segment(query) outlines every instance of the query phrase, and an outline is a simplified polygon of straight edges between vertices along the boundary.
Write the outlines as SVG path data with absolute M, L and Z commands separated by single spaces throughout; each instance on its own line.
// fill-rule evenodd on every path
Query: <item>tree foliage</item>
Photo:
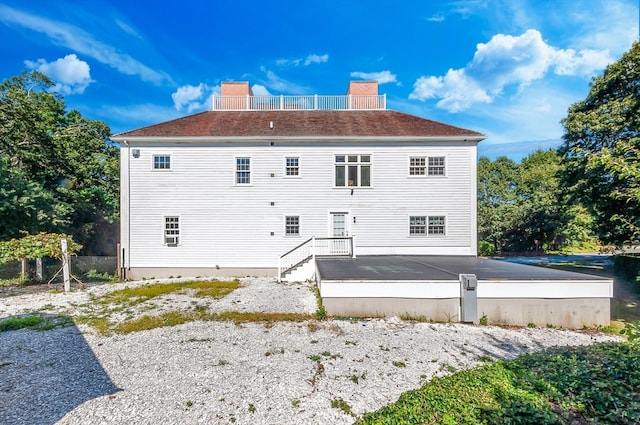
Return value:
M 76 243 L 71 236 L 63 234 L 50 234 L 45 232 L 34 235 L 28 235 L 21 238 L 12 239 L 8 241 L 0 242 L 0 264 L 25 259 L 35 259 L 49 257 L 61 259 L 62 255 L 61 240 L 67 239 L 67 250 L 68 254 L 74 254 L 83 247 Z
M 43 74 L 32 71 L 8 79 L 0 84 L 0 187 L 0 240 L 15 238 L 24 233 L 35 234 L 41 232 L 69 234 L 86 248 L 86 253 L 112 253 L 115 248 L 119 190 L 118 149 L 109 143 L 110 129 L 105 123 L 85 118 L 77 111 L 67 112 L 62 96 L 51 92 L 54 83 Z M 105 239 L 111 239 L 106 247 L 103 243 Z
M 516 251 L 521 252 L 534 251 L 595 249 L 595 243 L 590 227 L 590 215 L 582 207 L 568 204 L 560 188 L 559 177 L 562 167 L 558 153 L 553 150 L 538 150 L 528 156 L 519 164 L 506 157 L 500 157 L 493 161 L 485 157 L 480 158 L 478 165 L 478 231 L 482 249 L 480 254 L 487 255 L 507 251 Z M 488 251 L 485 243 L 490 243 L 492 247 Z
M 604 242 L 620 246 L 638 242 L 640 236 L 640 43 L 636 42 L 618 61 L 608 66 L 603 75 L 593 80 L 587 98 L 570 106 L 567 117 L 562 121 L 564 128 L 563 144 L 559 150 L 563 162 L 562 187 L 570 193 L 574 202 L 587 206 L 593 215 L 599 236 Z

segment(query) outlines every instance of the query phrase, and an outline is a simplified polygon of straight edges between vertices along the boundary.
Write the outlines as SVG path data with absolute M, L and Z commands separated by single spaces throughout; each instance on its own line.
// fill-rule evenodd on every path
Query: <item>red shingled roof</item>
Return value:
M 112 138 L 116 139 L 158 137 L 332 137 L 382 137 L 386 136 L 431 137 L 468 137 L 477 140 L 484 138 L 481 133 L 391 110 L 365 110 L 359 111 L 311 110 L 309 111 L 208 111 L 118 134 Z M 272 121 L 274 129 L 269 129 Z

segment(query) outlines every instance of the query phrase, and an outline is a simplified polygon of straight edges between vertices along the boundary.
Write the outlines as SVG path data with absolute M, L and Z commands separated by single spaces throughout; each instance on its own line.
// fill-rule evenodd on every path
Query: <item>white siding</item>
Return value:
M 415 253 L 420 254 L 475 254 L 475 165 L 476 157 L 475 144 L 417 143 L 386 143 L 382 144 L 305 142 L 297 144 L 247 144 L 231 143 L 209 144 L 131 144 L 141 152 L 138 158 L 130 157 L 128 164 L 130 203 L 122 202 L 129 207 L 129 267 L 277 267 L 279 255 L 312 236 L 329 236 L 329 211 L 350 212 L 350 234 L 356 237 L 357 254 Z M 372 168 L 372 187 L 334 188 L 334 154 L 371 154 Z M 446 156 L 446 177 L 408 177 L 409 156 Z M 409 236 L 409 215 L 446 216 L 446 236 Z M 163 246 L 163 217 L 168 215 L 180 216 L 180 246 Z M 251 185 L 235 186 L 235 158 L 239 156 L 251 157 Z M 284 222 L 287 215 L 300 216 L 300 237 L 284 236 Z M 300 178 L 285 177 L 284 161 L 287 156 L 300 157 Z M 171 154 L 171 170 L 152 170 L 153 154 Z

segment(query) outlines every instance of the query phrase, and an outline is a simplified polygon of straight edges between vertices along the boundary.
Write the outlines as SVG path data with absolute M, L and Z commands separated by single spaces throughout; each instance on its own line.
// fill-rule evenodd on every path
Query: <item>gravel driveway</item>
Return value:
M 217 423 L 260 424 L 350 424 L 361 414 L 394 402 L 402 392 L 419 387 L 433 377 L 477 365 L 489 359 L 512 358 L 520 354 L 559 345 L 579 345 L 617 339 L 606 335 L 548 329 L 506 329 L 501 327 L 407 322 L 396 318 L 374 319 L 279 322 L 269 325 L 254 323 L 238 325 L 228 322 L 193 322 L 182 325 L 107 337 L 99 335 L 85 324 L 46 331 L 12 331 L 0 333 L 0 424 L 206 424 Z M 311 285 L 306 283 L 281 284 L 269 279 L 243 278 L 241 287 L 222 299 L 211 301 L 207 306 L 211 311 L 278 312 L 315 313 L 316 302 Z M 33 311 L 73 316 L 90 304 L 89 294 L 102 294 L 129 285 L 141 285 L 149 282 L 91 286 L 87 290 L 70 293 L 41 293 L 0 299 L 0 319 Z M 190 306 L 195 300 L 174 295 L 154 304 L 157 310 Z

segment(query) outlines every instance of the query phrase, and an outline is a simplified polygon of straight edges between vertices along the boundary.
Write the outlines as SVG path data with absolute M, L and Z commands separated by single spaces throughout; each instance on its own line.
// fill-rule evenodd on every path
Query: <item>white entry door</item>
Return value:
M 331 231 L 330 236 L 334 238 L 345 238 L 349 236 L 349 231 L 348 227 L 349 221 L 349 212 L 331 212 L 330 217 Z M 330 255 L 348 255 L 350 251 L 350 241 L 345 239 L 335 239 L 330 241 L 329 247 Z

